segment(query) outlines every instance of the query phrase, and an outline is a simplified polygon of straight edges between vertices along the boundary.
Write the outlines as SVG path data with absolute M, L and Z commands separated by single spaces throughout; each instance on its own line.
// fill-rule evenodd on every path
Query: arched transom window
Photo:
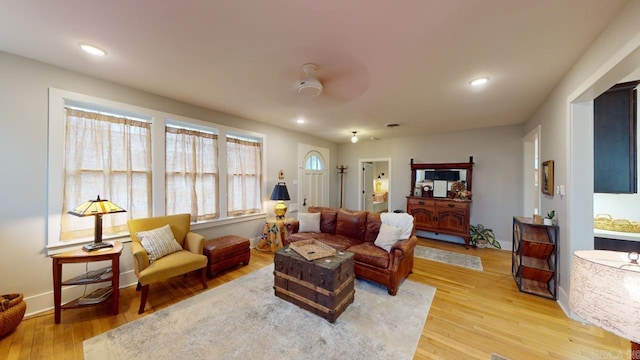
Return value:
M 309 153 L 308 152 L 305 162 L 305 169 L 308 170 L 323 170 L 324 168 L 324 162 L 322 156 L 317 152 L 313 151 Z

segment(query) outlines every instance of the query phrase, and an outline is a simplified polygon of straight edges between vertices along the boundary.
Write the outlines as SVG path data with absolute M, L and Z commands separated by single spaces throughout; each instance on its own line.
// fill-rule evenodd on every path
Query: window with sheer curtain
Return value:
M 191 213 L 191 222 L 214 219 L 218 218 L 218 138 L 217 134 L 196 130 L 166 126 L 166 160 L 165 164 L 166 170 L 166 194 L 165 201 L 167 214 Z
M 61 239 L 66 240 L 93 236 L 95 221 L 93 216 L 80 218 L 67 214 L 68 211 L 85 202 L 96 198 L 107 199 L 125 209 L 128 213 L 111 214 L 103 217 L 103 234 L 108 235 L 127 231 L 127 217 L 145 217 L 151 215 L 151 140 L 150 123 L 131 118 L 71 108 L 66 108 L 63 198 L 61 224 Z
M 227 214 L 230 216 L 236 216 L 256 213 L 262 211 L 262 198 L 261 189 L 262 175 L 261 171 L 262 167 L 262 143 L 251 139 L 243 139 L 236 137 L 229 136 L 226 138 L 227 158 Z

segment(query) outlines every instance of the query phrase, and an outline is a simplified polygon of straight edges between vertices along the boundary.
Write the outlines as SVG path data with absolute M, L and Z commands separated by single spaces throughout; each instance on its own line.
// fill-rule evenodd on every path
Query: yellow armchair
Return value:
M 131 239 L 131 250 L 134 262 L 136 275 L 138 279 L 137 290 L 141 290 L 141 299 L 138 313 L 143 314 L 149 291 L 149 284 L 194 271 L 200 270 L 201 281 L 204 289 L 207 289 L 206 276 L 207 257 L 203 255 L 204 237 L 190 231 L 190 214 L 179 214 L 175 215 L 137 219 L 132 219 L 127 221 Z M 177 242 L 182 246 L 183 250 L 172 253 L 150 263 L 148 254 L 142 246 L 141 241 L 137 236 L 138 232 L 151 230 L 159 228 L 169 224 Z

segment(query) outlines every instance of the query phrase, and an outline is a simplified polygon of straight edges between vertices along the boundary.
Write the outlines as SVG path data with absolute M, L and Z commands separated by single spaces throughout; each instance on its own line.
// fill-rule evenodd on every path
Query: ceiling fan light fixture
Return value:
M 323 86 L 321 82 L 317 79 L 315 75 L 318 70 L 318 66 L 311 63 L 306 63 L 302 68 L 305 74 L 303 78 L 298 85 L 298 92 L 301 96 L 308 97 L 316 97 L 320 95 L 323 90 Z
M 354 143 L 354 144 L 358 142 L 357 131 L 352 131 L 353 135 L 351 138 L 351 142 Z

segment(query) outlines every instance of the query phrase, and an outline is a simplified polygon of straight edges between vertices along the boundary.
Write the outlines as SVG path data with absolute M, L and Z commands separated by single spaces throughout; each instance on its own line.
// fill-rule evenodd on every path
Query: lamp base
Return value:
M 95 243 L 96 242 L 89 244 L 83 246 L 82 249 L 85 251 L 90 252 L 106 248 L 110 248 L 114 246 L 110 243 L 103 242 Z
M 285 218 L 286 210 L 287 212 L 287 207 L 283 200 L 279 200 L 274 208 L 274 212 L 276 216 L 276 219 L 281 220 Z

